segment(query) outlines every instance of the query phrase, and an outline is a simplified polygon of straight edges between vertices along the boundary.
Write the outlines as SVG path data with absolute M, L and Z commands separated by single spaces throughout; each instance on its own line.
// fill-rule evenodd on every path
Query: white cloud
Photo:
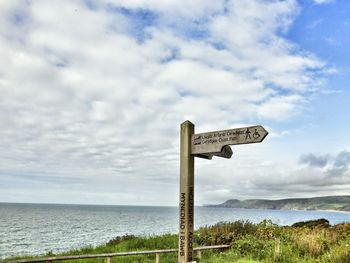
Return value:
M 325 154 L 327 155 L 318 155 L 312 154 L 302 155 L 300 159 L 300 166 L 289 163 L 288 167 L 293 168 L 288 171 L 282 168 L 281 164 L 276 163 L 271 165 L 270 171 L 276 175 L 271 178 L 268 174 L 262 174 L 255 179 L 251 187 L 251 190 L 258 189 L 266 194 L 270 191 L 275 193 L 282 193 L 291 197 L 306 196 L 310 196 L 308 197 L 325 195 L 325 191 L 329 195 L 346 195 L 350 186 L 350 153 L 347 151 L 343 151 L 335 155 Z
M 136 0 L 132 1 L 124 0 L 113 0 L 109 1 L 105 1 L 115 6 L 120 8 L 135 9 L 151 10 L 155 12 L 162 18 L 168 21 L 172 21 L 177 20 L 178 23 L 182 19 L 188 19 L 193 20 L 197 19 L 206 18 L 210 15 L 214 15 L 217 13 L 222 12 L 225 7 L 225 1 L 221 0 L 215 1 L 207 1 L 195 0 L 191 1 L 177 0 L 167 0 L 163 1 L 151 0 Z
M 186 1 L 120 1 L 92 2 L 90 7 L 82 1 L 61 1 L 14 1 L 0 4 L 0 121 L 0 180 L 4 180 L 4 174 L 44 174 L 46 178 L 73 178 L 81 182 L 80 191 L 86 191 L 86 202 L 93 203 L 93 195 L 119 193 L 125 196 L 144 191 L 152 196 L 139 203 L 172 204 L 177 203 L 177 195 L 158 198 L 177 191 L 178 167 L 178 125 L 189 118 L 202 129 L 227 128 L 239 123 L 286 119 L 301 109 L 305 97 L 317 84 L 316 73 L 326 67 L 321 61 L 309 54 L 299 52 L 297 47 L 283 37 L 299 11 L 296 1 Z M 242 166 L 239 171 L 244 189 L 251 184 L 243 178 L 247 168 Z M 35 182 L 45 185 L 39 176 L 30 180 L 34 189 L 39 191 Z M 220 187 L 211 194 L 222 196 L 229 190 Z M 203 172 L 203 180 L 209 180 L 212 172 L 209 168 Z M 227 167 L 217 171 L 226 180 L 226 172 L 231 169 Z M 14 194 L 21 191 L 19 186 L 11 186 Z M 54 180 L 50 185 L 60 187 L 60 180 Z M 118 203 L 119 194 L 107 202 Z M 71 202 L 60 195 L 56 201 Z M 206 202 L 205 196 L 200 196 L 197 200 Z M 94 190 L 91 185 L 99 185 Z
M 258 113 L 260 117 L 265 118 L 272 118 L 278 120 L 280 120 L 291 117 L 298 113 L 301 109 L 299 107 L 302 103 L 303 98 L 300 96 L 294 95 L 290 95 L 292 96 L 272 97 L 270 98 L 261 105 L 258 108 Z

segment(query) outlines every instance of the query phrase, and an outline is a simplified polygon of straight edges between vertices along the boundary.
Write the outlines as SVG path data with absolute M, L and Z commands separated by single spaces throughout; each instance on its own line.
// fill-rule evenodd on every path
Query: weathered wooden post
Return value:
M 160 263 L 160 254 L 158 253 L 156 253 L 156 257 L 155 261 L 156 263 Z
M 193 261 L 193 239 L 194 217 L 194 156 L 211 160 L 213 156 L 221 157 L 230 159 L 232 155 L 232 150 L 230 145 L 234 145 L 256 143 L 262 142 L 268 133 L 261 125 L 254 126 L 203 133 L 198 134 L 194 134 L 194 124 L 187 120 L 181 124 L 180 133 L 180 179 L 179 222 L 179 236 L 178 263 L 187 263 Z
M 181 263 L 186 263 L 192 261 L 193 255 L 193 224 L 194 220 L 193 216 L 194 200 L 194 157 L 191 153 L 191 139 L 194 132 L 194 125 L 189 120 L 181 124 L 180 133 L 180 197 L 179 204 L 180 208 L 179 219 L 179 239 L 178 262 Z

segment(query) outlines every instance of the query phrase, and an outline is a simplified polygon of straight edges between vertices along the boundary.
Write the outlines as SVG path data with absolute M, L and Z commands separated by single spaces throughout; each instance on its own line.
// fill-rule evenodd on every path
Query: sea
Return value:
M 147 236 L 168 233 L 178 233 L 178 207 L 140 206 L 79 205 L 53 204 L 34 204 L 0 203 L 0 258 L 29 255 L 39 255 L 51 252 L 56 253 L 86 246 L 94 246 L 103 244 L 115 237 L 127 234 Z M 245 209 L 206 207 L 197 206 L 194 213 L 195 228 L 225 221 L 247 220 L 256 224 L 267 218 L 279 225 L 289 225 L 301 221 L 323 218 L 329 220 L 331 224 L 335 224 L 350 221 L 350 213 L 344 212 L 320 211 L 297 211 L 275 210 Z

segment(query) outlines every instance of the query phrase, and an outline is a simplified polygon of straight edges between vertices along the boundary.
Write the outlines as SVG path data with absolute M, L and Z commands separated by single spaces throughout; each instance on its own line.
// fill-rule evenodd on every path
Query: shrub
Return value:
M 350 241 L 345 241 L 347 240 L 340 242 L 340 244 L 336 246 L 333 246 L 328 252 L 324 254 L 320 262 L 327 263 L 350 263 Z
M 323 218 L 321 219 L 305 221 L 298 222 L 293 224 L 292 227 L 305 227 L 312 228 L 319 227 L 326 228 L 330 227 L 329 221 Z
M 226 222 L 222 222 L 209 227 L 207 226 L 199 228 L 195 233 L 194 237 L 196 242 L 200 245 L 209 245 L 228 244 L 241 237 L 247 235 L 254 235 L 257 229 L 256 225 L 247 221 L 237 221 L 230 223 Z
M 232 249 L 236 249 L 242 257 L 247 257 L 258 260 L 262 260 L 266 258 L 271 258 L 273 257 L 274 245 L 274 241 L 272 240 L 267 241 L 265 240 L 260 239 L 255 236 L 248 235 L 243 238 L 238 240 L 232 244 Z
M 256 236 L 263 239 L 272 239 L 278 236 L 280 231 L 279 230 L 280 228 L 275 224 L 273 224 L 271 220 L 264 220 L 257 225 Z
M 303 254 L 315 257 L 319 256 L 327 251 L 333 246 L 337 244 L 339 235 L 334 230 L 326 228 L 327 229 L 319 229 L 321 228 L 313 229 L 303 228 L 293 233 L 293 237 L 292 239 L 297 247 Z

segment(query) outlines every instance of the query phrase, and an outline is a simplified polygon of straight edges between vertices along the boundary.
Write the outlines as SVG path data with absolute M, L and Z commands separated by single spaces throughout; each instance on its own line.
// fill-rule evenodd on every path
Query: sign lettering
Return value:
M 188 261 L 192 261 L 193 255 L 192 256 L 193 250 L 193 232 L 194 212 L 194 191 L 193 187 L 190 187 L 189 190 L 189 213 L 188 211 L 189 233 L 188 239 L 189 241 L 189 248 Z
M 186 226 L 185 223 L 186 223 L 185 218 L 186 220 L 186 193 L 181 193 L 180 198 L 180 237 L 179 252 L 181 256 L 184 256 L 185 254 L 185 231 L 184 231 Z
M 230 145 L 246 144 L 253 143 L 257 143 L 262 142 L 268 133 L 261 125 L 234 129 L 197 134 L 192 135 L 191 153 L 195 155 L 210 155 L 214 155 L 222 157 L 231 158 L 229 157 L 225 157 L 230 155 L 226 147 L 226 151 L 223 147 Z

